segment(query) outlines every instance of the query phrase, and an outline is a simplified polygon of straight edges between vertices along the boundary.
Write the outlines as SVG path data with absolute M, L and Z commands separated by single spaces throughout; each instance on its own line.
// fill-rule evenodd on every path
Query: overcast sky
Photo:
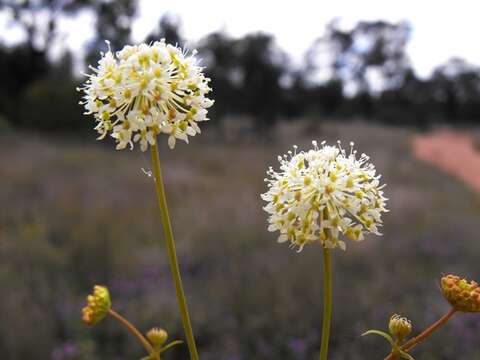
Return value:
M 140 41 L 156 26 L 160 17 L 166 13 L 177 15 L 182 19 L 182 33 L 188 40 L 195 41 L 213 31 L 222 29 L 232 36 L 241 36 L 250 32 L 261 31 L 275 34 L 278 45 L 289 53 L 295 61 L 299 61 L 313 41 L 323 33 L 326 24 L 334 18 L 339 18 L 344 26 L 349 27 L 361 20 L 384 20 L 395 22 L 406 20 L 412 25 L 413 31 L 408 47 L 408 51 L 416 71 L 420 76 L 428 76 L 434 67 L 444 62 L 452 56 L 459 56 L 475 64 L 480 64 L 479 36 L 480 32 L 480 1 L 472 0 L 447 1 L 443 0 L 393 0 L 336 0 L 332 1 L 312 0 L 293 0 L 289 1 L 257 0 L 226 1 L 218 0 L 188 0 L 176 1 L 140 0 L 139 15 L 133 26 L 133 40 Z M 65 39 L 73 50 L 81 49 L 88 37 L 93 35 L 94 25 L 93 19 L 87 14 L 74 21 L 64 19 L 61 28 L 71 29 Z M 11 33 L 11 39 L 16 37 Z

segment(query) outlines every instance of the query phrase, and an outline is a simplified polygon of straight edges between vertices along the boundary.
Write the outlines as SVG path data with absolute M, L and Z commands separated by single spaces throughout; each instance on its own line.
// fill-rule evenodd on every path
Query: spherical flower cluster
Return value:
M 382 190 L 385 185 L 380 185 L 374 166 L 368 162 L 369 157 L 364 154 L 357 158 L 352 142 L 349 154 L 344 150 L 339 142 L 337 146 L 327 146 L 324 141 L 319 148 L 315 140 L 312 149 L 306 152 L 297 152 L 297 147 L 287 155 L 279 156 L 280 171 L 276 172 L 271 167 L 267 172 L 269 178 L 265 179 L 268 184 L 268 191 L 260 196 L 268 203 L 263 209 L 270 214 L 268 231 L 280 231 L 278 242 L 290 241 L 292 247 L 297 247 L 300 252 L 305 244 L 318 241 L 326 248 L 345 248 L 345 243 L 339 239 L 340 233 L 353 240 L 362 240 L 365 232 L 379 233 L 378 228 L 382 225 L 381 214 L 387 211 L 385 207 L 386 201 Z
M 87 300 L 87 306 L 82 309 L 82 318 L 85 323 L 89 325 L 94 325 L 104 319 L 108 314 L 111 307 L 111 303 L 110 296 L 109 292 L 107 288 L 103 286 L 96 285 L 93 290 L 93 294 L 88 295 Z
M 197 64 L 195 53 L 188 55 L 177 47 L 167 44 L 163 40 L 150 45 L 126 46 L 114 55 L 111 50 L 102 55 L 97 68 L 91 67 L 93 74 L 89 75 L 84 87 L 77 89 L 85 92 L 82 103 L 86 110 L 85 114 L 93 114 L 97 123 L 95 128 L 100 135 L 100 140 L 110 133 L 117 143 L 116 149 L 133 148 L 133 142 L 139 142 L 142 152 L 146 150 L 149 144 L 153 146 L 159 133 L 169 134 L 168 145 L 173 149 L 177 138 L 188 143 L 188 137 L 201 132 L 197 122 L 207 121 L 207 110 L 214 102 L 205 96 L 211 91 L 208 85 L 210 79 L 206 78 Z
M 458 311 L 475 313 L 476 312 L 480 312 L 480 286 L 474 281 L 469 282 L 466 280 L 454 275 L 448 275 L 441 278 L 441 287 L 443 294 L 452 306 L 452 307 Z
M 390 318 L 389 325 L 389 333 L 400 341 L 402 341 L 410 334 L 412 330 L 412 326 L 411 321 L 406 318 L 396 314 Z

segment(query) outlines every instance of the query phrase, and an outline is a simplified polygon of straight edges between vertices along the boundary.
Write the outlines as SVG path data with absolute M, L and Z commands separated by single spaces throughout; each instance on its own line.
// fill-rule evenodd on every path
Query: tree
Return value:
M 180 46 L 184 46 L 185 42 L 181 36 L 180 33 L 181 22 L 179 17 L 167 14 L 161 18 L 157 27 L 146 39 L 147 43 L 153 42 L 161 39 L 165 39 L 167 43 Z
M 22 119 L 19 109 L 24 107 L 24 96 L 29 92 L 29 101 L 33 101 L 32 96 L 36 97 L 43 86 L 57 86 L 49 93 L 54 93 L 61 87 L 66 89 L 70 87 L 74 88 L 73 80 L 69 74 L 64 74 L 61 80 L 40 83 L 51 76 L 51 72 L 56 67 L 51 62 L 49 57 L 52 46 L 62 40 L 62 35 L 58 27 L 58 23 L 61 18 L 67 16 L 73 16 L 83 9 L 91 11 L 96 15 L 97 36 L 90 42 L 88 52 L 90 56 L 89 62 L 96 58 L 98 50 L 105 47 L 104 40 L 109 38 L 114 48 L 122 46 L 128 41 L 132 22 L 136 7 L 136 0 L 1 0 L 0 5 L 0 12 L 7 16 L 11 15 L 9 19 L 10 23 L 22 29 L 25 35 L 25 40 L 10 48 L 0 47 L 0 59 L 2 82 L 0 86 L 0 93 L 3 97 L 0 101 L 1 110 L 14 125 L 33 125 L 29 118 L 26 123 Z M 31 85 L 36 88 L 30 90 Z
M 480 116 L 480 68 L 471 64 L 460 58 L 452 58 L 447 63 L 440 66 L 435 69 L 432 76 L 431 81 L 435 91 L 434 95 L 436 100 L 441 103 L 446 117 L 449 122 L 455 122 L 460 118 L 464 120 L 471 120 Z
M 200 57 L 202 58 L 202 63 L 206 68 L 206 75 L 211 78 L 211 86 L 214 90 L 211 95 L 215 101 L 215 105 L 211 109 L 211 117 L 215 119 L 214 123 L 220 126 L 224 117 L 228 114 L 239 110 L 239 95 L 241 83 L 236 75 L 239 71 L 240 62 L 238 57 L 237 46 L 237 41 L 220 32 L 216 32 L 209 35 L 200 41 L 199 48 Z
M 98 51 L 105 51 L 105 40 L 109 41 L 112 50 L 119 50 L 125 45 L 130 43 L 131 29 L 132 25 L 137 9 L 137 0 L 105 0 L 101 1 L 89 0 L 84 0 L 96 16 L 96 36 L 89 42 L 87 53 L 87 63 L 95 63 L 98 56 Z
M 350 30 L 344 30 L 340 28 L 338 21 L 332 21 L 327 27 L 325 35 L 317 40 L 307 54 L 307 70 L 315 81 L 320 72 L 320 81 L 339 80 L 343 82 L 345 91 L 351 95 L 358 93 L 375 93 L 380 84 L 380 90 L 384 88 L 393 88 L 401 86 L 405 76 L 411 67 L 410 62 L 405 50 L 410 34 L 410 26 L 404 22 L 394 24 L 383 21 L 367 22 L 360 22 Z
M 256 121 L 256 128 L 262 132 L 275 124 L 282 103 L 281 94 L 280 80 L 285 71 L 284 65 L 287 61 L 286 55 L 277 48 L 271 35 L 257 33 L 259 34 L 249 35 L 238 41 L 237 45 L 238 49 L 239 75 L 242 84 L 240 92 L 241 106 L 244 112 L 252 116 Z

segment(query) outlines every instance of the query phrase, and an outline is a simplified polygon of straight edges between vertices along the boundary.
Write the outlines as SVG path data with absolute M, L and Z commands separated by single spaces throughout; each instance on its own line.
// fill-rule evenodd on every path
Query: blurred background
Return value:
M 115 308 L 144 330 L 157 325 L 168 329 L 172 340 L 183 337 L 164 247 L 152 179 L 143 172 L 150 170 L 149 157 L 138 150 L 115 152 L 112 141 L 95 142 L 94 118 L 83 116 L 76 87 L 84 81 L 88 63 L 95 65 L 107 39 L 117 51 L 125 44 L 162 39 L 189 49 L 197 49 L 212 83 L 215 104 L 202 134 L 170 152 L 161 136 L 161 155 L 182 271 L 200 351 L 204 360 L 282 359 L 315 359 L 319 347 L 322 303 L 322 248 L 311 245 L 298 254 L 275 242 L 276 236 L 268 232 L 259 194 L 265 191 L 265 170 L 294 144 L 306 149 L 312 140 L 355 142 L 358 150 L 368 154 L 388 185 L 385 192 L 390 199 L 382 237 L 369 236 L 365 243 L 347 243 L 347 252 L 335 251 L 334 319 L 330 359 L 382 359 L 389 349 L 381 338 L 359 338 L 369 328 L 385 329 L 389 316 L 396 312 L 411 318 L 418 332 L 449 309 L 438 290 L 438 277 L 450 272 L 480 280 L 478 228 L 480 216 L 480 66 L 478 6 L 475 2 L 361 1 L 314 2 L 298 0 L 293 3 L 189 1 L 167 3 L 150 0 L 0 0 L 0 264 L 0 352 L 2 359 L 102 360 L 139 359 L 143 352 L 132 337 L 110 319 L 91 329 L 80 322 L 80 311 L 93 284 L 105 284 L 110 288 Z M 416 349 L 413 356 L 423 359 L 480 359 L 480 317 L 460 315 L 427 342 Z M 164 359 L 188 359 L 185 345 L 168 352 Z

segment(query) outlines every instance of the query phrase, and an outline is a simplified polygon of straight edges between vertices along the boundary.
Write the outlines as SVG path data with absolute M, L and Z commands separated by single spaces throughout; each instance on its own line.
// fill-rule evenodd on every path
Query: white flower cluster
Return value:
M 268 231 L 280 231 L 278 242 L 289 241 L 301 251 L 305 244 L 318 241 L 326 248 L 345 248 L 345 243 L 338 238 L 341 233 L 352 240 L 363 240 L 363 232 L 371 232 L 380 235 L 378 229 L 382 225 L 381 214 L 387 211 L 385 207 L 386 201 L 382 190 L 384 186 L 379 184 L 380 175 L 376 175 L 375 166 L 368 162 L 369 158 L 363 153 L 358 159 L 351 143 L 349 154 L 344 150 L 339 142 L 337 146 L 327 146 L 324 141 L 320 147 L 313 141 L 314 148 L 306 152 L 297 152 L 297 147 L 287 155 L 279 156 L 280 171 L 276 172 L 271 167 L 267 172 L 269 178 L 265 179 L 268 184 L 268 191 L 260 196 L 268 203 L 263 209 L 270 214 Z
M 124 149 L 128 145 L 133 149 L 133 142 L 139 142 L 143 152 L 150 145 L 154 145 L 158 134 L 165 133 L 169 135 L 168 144 L 173 149 L 177 138 L 188 143 L 188 137 L 201 132 L 197 122 L 208 120 L 206 111 L 214 102 L 205 96 L 211 91 L 208 85 L 210 79 L 206 78 L 196 62 L 195 53 L 189 56 L 180 49 L 166 43 L 162 40 L 151 45 L 126 46 L 114 55 L 111 50 L 101 56 L 97 68 L 91 67 L 93 74 L 89 75 L 84 87 L 79 89 L 85 93 L 81 104 L 85 106 L 86 114 L 93 114 L 98 123 L 95 128 L 100 134 L 99 139 L 103 139 L 109 132 L 116 140 L 118 149 Z

